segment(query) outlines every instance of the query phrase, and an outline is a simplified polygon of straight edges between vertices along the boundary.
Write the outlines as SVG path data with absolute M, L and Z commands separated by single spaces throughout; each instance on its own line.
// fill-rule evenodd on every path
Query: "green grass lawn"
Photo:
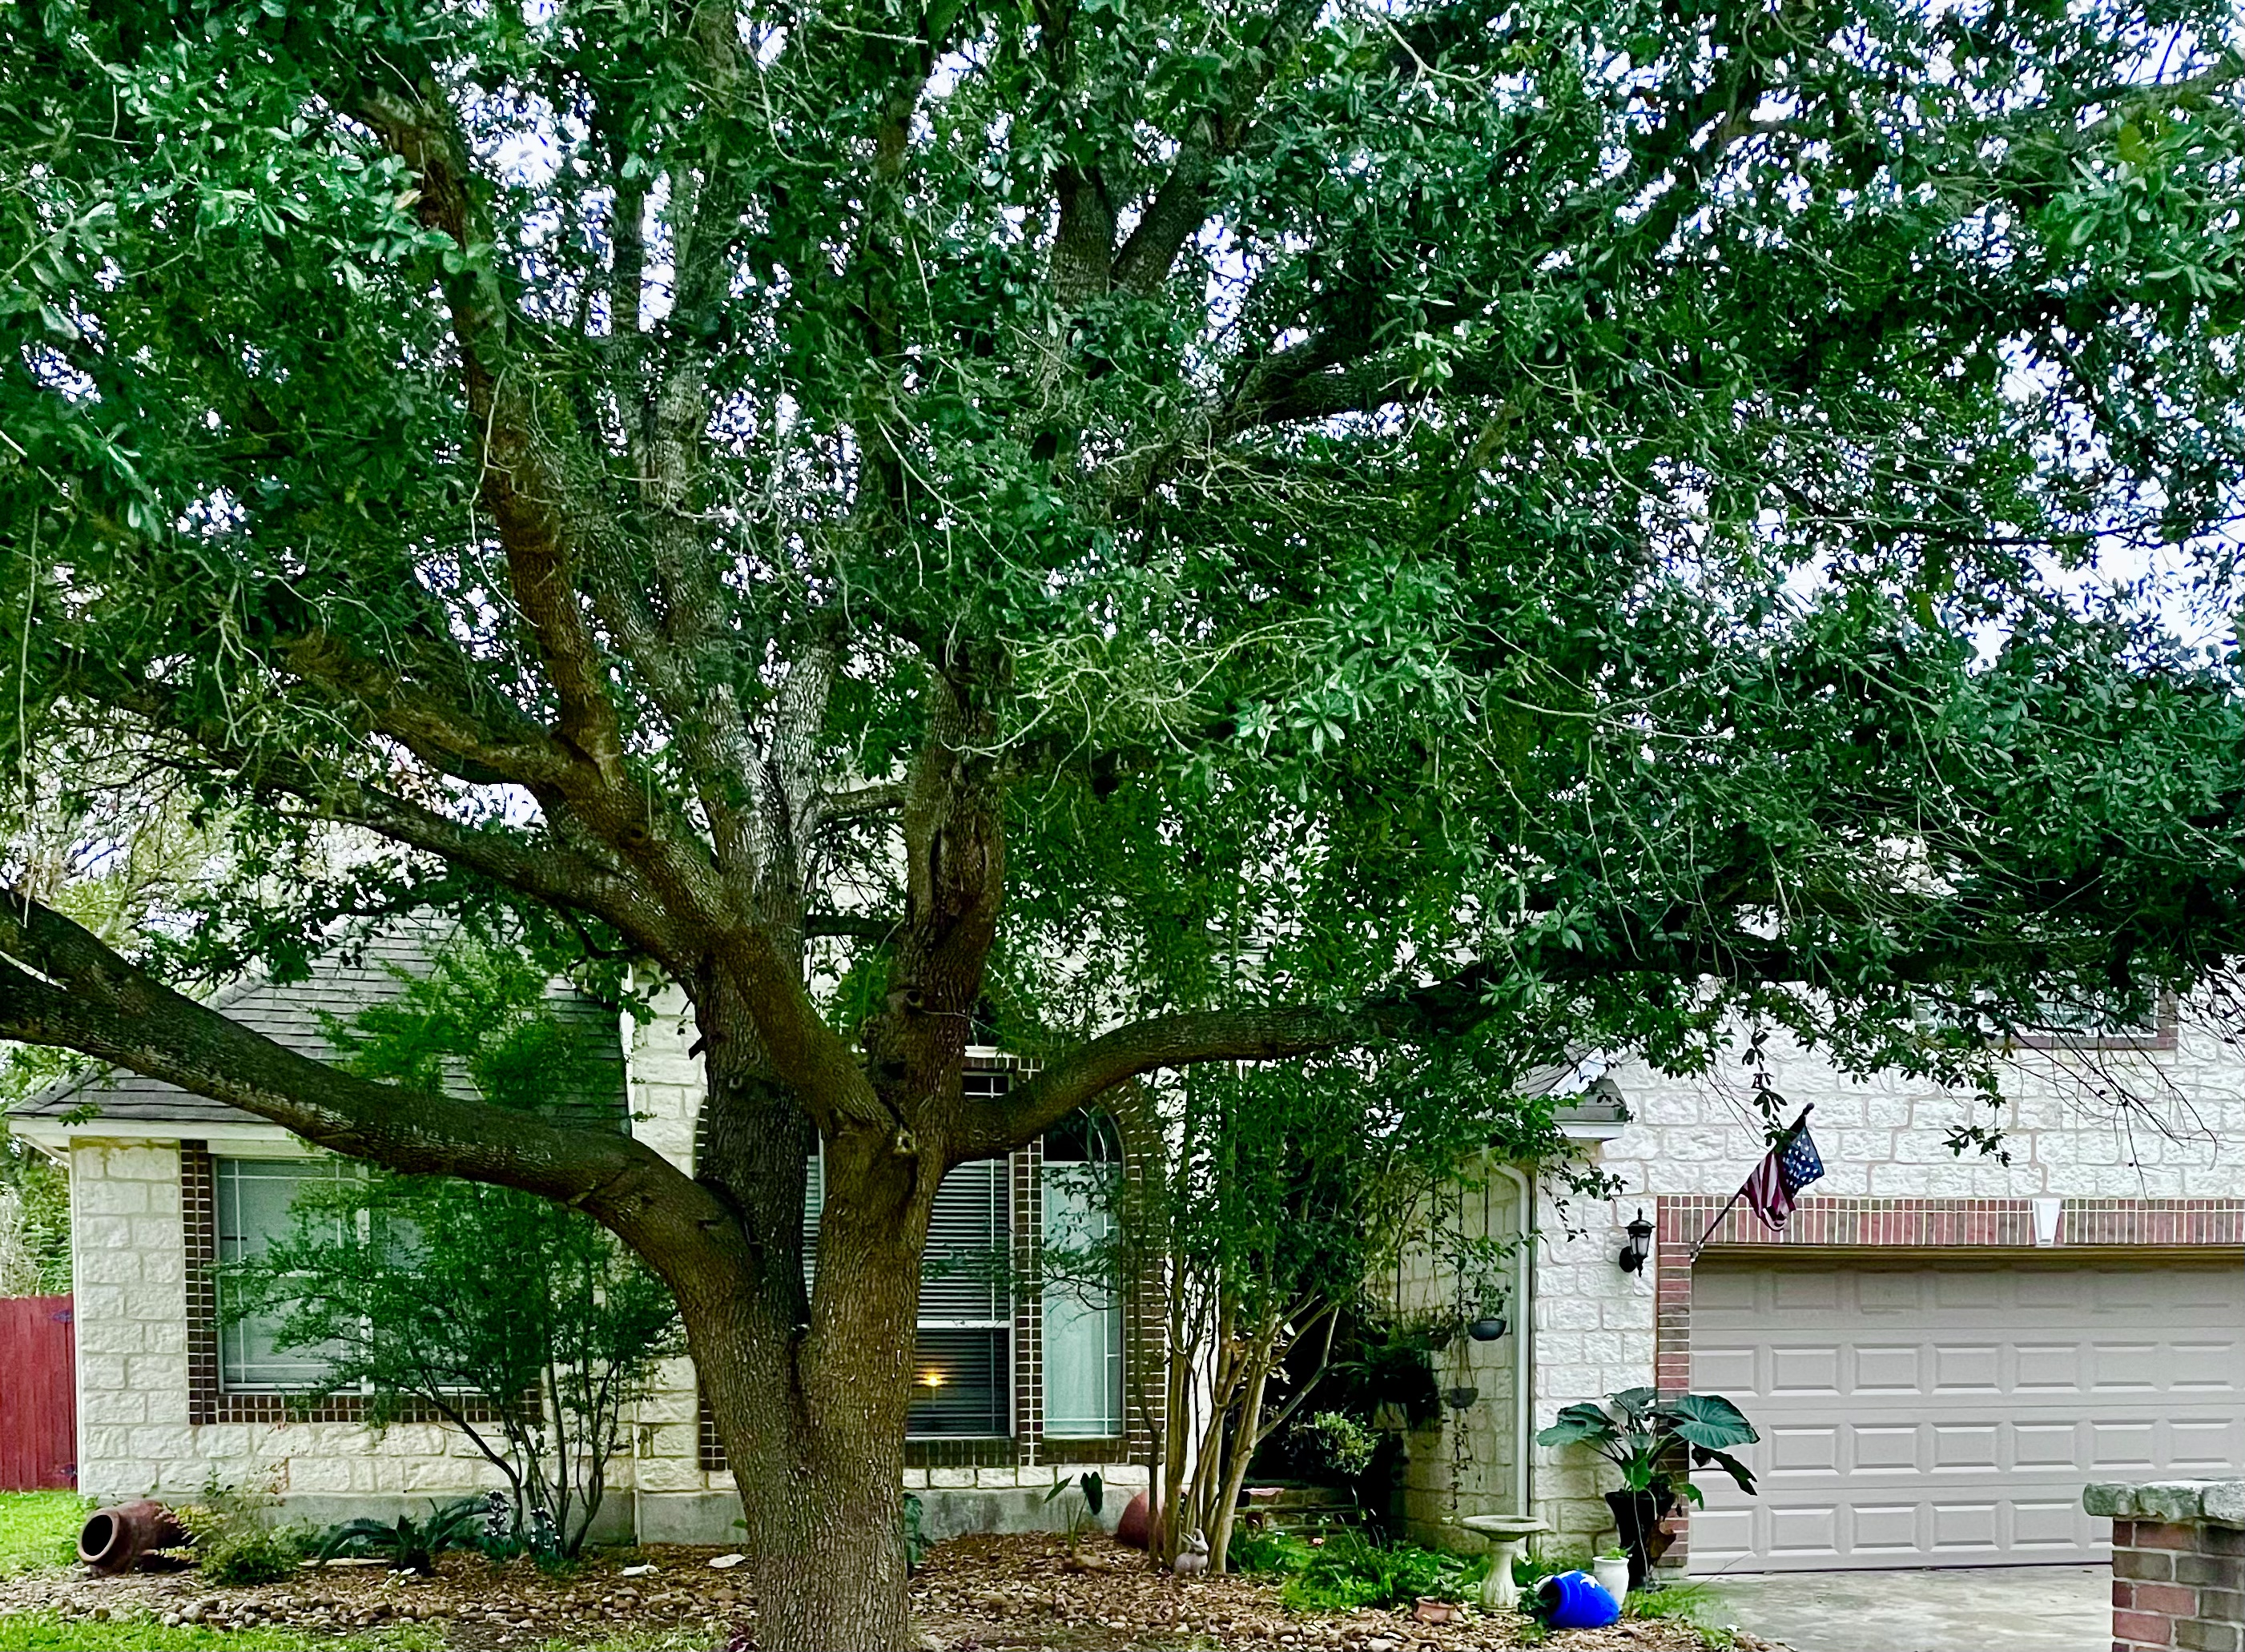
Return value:
M 74 1558 L 76 1539 L 88 1506 L 84 1499 L 70 1492 L 0 1493 L 0 1577 L 66 1565 Z
M 192 1625 L 167 1628 L 147 1617 L 98 1622 L 64 1621 L 51 1612 L 0 1615 L 0 1652 L 432 1652 L 444 1644 L 441 1632 L 426 1625 L 401 1626 L 343 1635 L 281 1628 L 261 1628 L 219 1631 Z

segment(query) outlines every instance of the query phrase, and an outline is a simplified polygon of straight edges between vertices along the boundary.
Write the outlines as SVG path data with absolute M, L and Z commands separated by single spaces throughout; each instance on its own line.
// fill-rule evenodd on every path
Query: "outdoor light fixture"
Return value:
M 1624 1273 L 1637 1274 L 1642 1271 L 1650 1256 L 1650 1241 L 1654 1230 L 1652 1225 L 1646 1221 L 1640 1208 L 1635 1219 L 1626 1226 L 1627 1242 L 1618 1256 L 1618 1264 Z

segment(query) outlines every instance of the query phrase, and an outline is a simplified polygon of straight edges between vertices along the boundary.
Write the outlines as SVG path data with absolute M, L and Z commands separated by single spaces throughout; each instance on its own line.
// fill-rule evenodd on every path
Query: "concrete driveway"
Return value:
M 1710 1616 L 1801 1652 L 2105 1652 L 2111 1644 L 2110 1566 L 2030 1567 L 1753 1575 L 1702 1580 L 1719 1604 Z

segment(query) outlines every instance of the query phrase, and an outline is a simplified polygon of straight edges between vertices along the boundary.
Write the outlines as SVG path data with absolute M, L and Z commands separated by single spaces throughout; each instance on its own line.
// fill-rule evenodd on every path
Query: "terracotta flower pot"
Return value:
M 1141 1490 L 1127 1504 L 1119 1520 L 1115 1534 L 1117 1542 L 1143 1550 L 1148 1548 L 1150 1535 L 1150 1507 L 1149 1493 Z
M 149 1499 L 98 1510 L 89 1516 L 82 1527 L 78 1547 L 78 1558 L 98 1574 L 112 1575 L 131 1570 L 146 1554 L 159 1550 L 184 1547 L 188 1540 L 187 1534 L 168 1506 Z

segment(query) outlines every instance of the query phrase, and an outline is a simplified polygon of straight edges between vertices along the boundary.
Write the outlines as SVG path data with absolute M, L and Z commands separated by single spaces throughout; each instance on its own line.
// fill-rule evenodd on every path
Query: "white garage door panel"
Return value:
M 1692 1520 L 1692 1568 L 1699 1573 L 2096 1561 L 2107 1554 L 2108 1526 L 2081 1513 L 2079 1490 L 2087 1479 L 2162 1474 L 2200 1477 L 2245 1469 L 2245 1267 L 2234 1263 L 2138 1266 L 2017 1261 L 1983 1267 L 1732 1265 L 1711 1259 L 1695 1270 L 1692 1313 L 1693 1388 L 1729 1395 L 1754 1419 L 1764 1438 L 1745 1453 L 1762 1493 L 1749 1500 L 1716 1472 L 1699 1475 L 1708 1507 Z

